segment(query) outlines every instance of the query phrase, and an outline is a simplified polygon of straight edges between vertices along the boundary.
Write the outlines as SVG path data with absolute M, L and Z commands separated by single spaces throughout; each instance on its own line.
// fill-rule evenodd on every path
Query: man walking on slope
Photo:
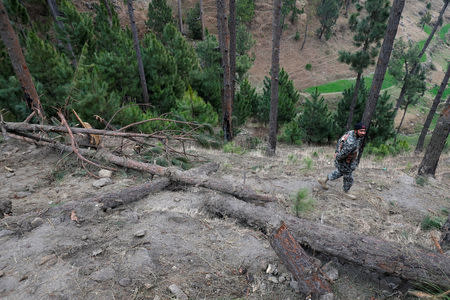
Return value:
M 325 178 L 317 179 L 323 189 L 329 189 L 326 184 L 328 180 L 334 180 L 343 176 L 343 190 L 348 198 L 355 200 L 357 197 L 349 193 L 349 191 L 353 183 L 352 172 L 356 169 L 358 161 L 357 160 L 362 141 L 366 133 L 366 127 L 361 123 L 357 123 L 354 128 L 354 130 L 349 131 L 342 136 L 338 141 L 335 152 L 335 163 L 336 169 Z

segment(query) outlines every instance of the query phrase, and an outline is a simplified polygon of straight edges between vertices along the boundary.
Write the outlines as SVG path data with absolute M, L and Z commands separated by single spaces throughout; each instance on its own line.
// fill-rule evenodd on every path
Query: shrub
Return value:
M 443 225 L 446 219 L 445 217 L 435 216 L 430 216 L 428 215 L 422 220 L 421 225 L 422 230 L 438 229 L 439 231 Z
M 200 18 L 200 7 L 199 2 L 197 2 L 194 7 L 188 10 L 187 17 L 187 23 L 189 31 L 189 36 L 190 38 L 199 40 L 202 39 L 202 30 Z
M 291 122 L 284 124 L 282 128 L 281 129 L 281 133 L 278 139 L 283 142 L 290 144 L 301 145 L 302 143 L 303 135 L 304 133 L 298 124 L 298 119 L 299 115 L 297 115 Z
M 428 2 L 426 5 L 427 10 L 428 9 L 431 9 L 431 2 Z
M 211 125 L 216 126 L 218 122 L 218 116 L 211 104 L 205 102 L 202 98 L 198 96 L 196 92 L 189 87 L 188 91 L 186 91 L 182 99 L 176 100 L 176 104 L 172 111 L 177 118 L 184 121 L 197 122 L 202 124 L 206 123 Z
M 294 39 L 295 41 L 299 41 L 300 39 L 300 34 L 298 30 L 297 30 L 295 34 Z
M 295 195 L 291 197 L 293 202 L 293 211 L 297 214 L 297 218 L 301 212 L 304 212 L 309 211 L 313 209 L 315 204 L 315 200 L 313 198 L 309 197 L 309 193 L 307 188 L 301 188 Z
M 246 23 L 247 24 L 251 23 L 254 17 L 255 13 L 255 4 L 254 0 L 237 0 L 236 3 L 236 18 L 238 22 Z
M 239 146 L 234 144 L 234 142 L 228 142 L 230 143 L 226 143 L 223 147 L 223 151 L 226 153 L 233 153 L 241 155 L 245 153 L 245 149 Z
M 305 65 L 305 69 L 309 71 L 313 70 L 312 69 L 312 65 L 308 63 L 308 64 Z
M 428 183 L 428 181 L 427 177 L 423 176 L 417 176 L 415 179 L 416 184 L 423 187 L 424 186 Z
M 399 140 L 396 144 L 392 145 L 393 144 L 384 144 L 386 143 L 378 144 L 370 143 L 368 144 L 366 149 L 368 154 L 372 154 L 378 157 L 385 157 L 389 155 L 395 156 L 401 153 L 402 153 L 406 152 L 410 150 L 410 146 L 407 141 L 403 140 Z

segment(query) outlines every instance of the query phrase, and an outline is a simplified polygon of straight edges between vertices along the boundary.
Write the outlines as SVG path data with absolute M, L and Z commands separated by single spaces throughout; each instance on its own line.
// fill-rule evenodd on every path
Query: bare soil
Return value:
M 72 221 L 69 215 L 56 215 L 37 221 L 34 230 L 20 232 L 9 230 L 7 216 L 0 220 L 0 297 L 7 299 L 168 299 L 175 297 L 167 288 L 174 283 L 191 299 L 296 299 L 300 297 L 292 286 L 291 278 L 271 248 L 264 234 L 242 226 L 231 219 L 223 219 L 208 215 L 202 209 L 204 201 L 214 196 L 216 192 L 202 188 L 187 186 L 175 186 L 170 189 L 149 196 L 135 203 L 104 212 L 100 209 L 88 212 L 81 206 L 75 210 L 80 222 Z M 409 155 L 381 160 L 365 158 L 355 173 L 355 183 L 352 191 L 359 196 L 357 201 L 346 199 L 341 191 L 342 180 L 331 182 L 331 190 L 323 191 L 316 182 L 316 177 L 332 171 L 333 147 L 292 147 L 280 144 L 275 158 L 264 157 L 262 146 L 243 155 L 224 153 L 219 150 L 203 149 L 190 145 L 188 151 L 220 164 L 220 169 L 213 176 L 247 184 L 253 188 L 279 197 L 278 209 L 292 212 L 291 196 L 301 188 L 307 188 L 315 203 L 313 210 L 301 213 L 300 217 L 394 242 L 411 243 L 435 252 L 431 236 L 440 237 L 440 231 L 422 231 L 420 224 L 425 215 L 439 215 L 442 208 L 450 209 L 450 158 L 448 154 L 442 156 L 436 179 L 431 179 L 423 186 L 417 185 L 413 177 L 421 158 Z M 98 189 L 92 186 L 96 179 L 86 174 L 72 156 L 21 142 L 12 140 L 0 143 L 0 200 L 12 200 L 12 216 L 19 216 L 29 212 L 42 212 L 66 203 L 83 199 L 88 196 L 118 190 L 150 180 L 151 176 L 130 170 L 121 169 L 113 173 L 111 184 Z M 333 290 L 338 299 L 403 299 L 404 290 L 398 290 L 400 283 L 398 279 L 381 275 L 344 262 L 334 261 L 340 275 L 333 285 Z M 264 272 L 269 263 L 278 266 L 278 275 L 272 277 Z M 332 259 L 316 253 L 323 263 Z M 240 274 L 239 267 L 247 269 L 247 274 Z M 281 277 L 286 278 L 283 282 L 274 283 Z M 313 162 L 309 169 L 307 162 L 310 158 Z M 129 148 L 125 153 L 135 156 Z

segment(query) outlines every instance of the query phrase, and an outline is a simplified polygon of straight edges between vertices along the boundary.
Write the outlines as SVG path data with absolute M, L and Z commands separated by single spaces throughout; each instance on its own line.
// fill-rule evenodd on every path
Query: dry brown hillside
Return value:
M 318 40 L 315 35 L 315 31 L 320 24 L 314 15 L 307 17 L 307 13 L 312 13 L 307 1 L 299 1 L 298 7 L 306 6 L 305 12 L 296 24 L 288 23 L 288 27 L 283 33 L 281 45 L 280 62 L 282 67 L 288 72 L 296 87 L 302 89 L 338 79 L 354 77 L 354 73 L 349 70 L 348 66 L 337 61 L 339 50 L 352 48 L 352 34 L 348 28 L 348 18 L 340 16 L 335 27 L 336 33 L 329 41 Z M 250 71 L 250 80 L 257 86 L 261 86 L 264 78 L 269 72 L 271 60 L 272 20 L 272 0 L 255 0 L 255 17 L 251 27 L 251 31 L 256 41 L 253 51 L 256 58 L 253 66 Z M 425 5 L 429 1 L 407 0 L 398 32 L 399 36 L 418 41 L 426 39 L 426 33 L 417 25 L 420 19 L 420 12 L 425 10 Z M 215 0 L 205 0 L 204 5 L 206 20 L 206 26 L 210 33 L 217 33 Z M 136 17 L 141 33 L 145 31 L 145 22 L 147 14 L 148 0 L 136 2 Z M 126 8 L 121 1 L 114 1 L 125 26 L 127 21 Z M 433 83 L 439 83 L 443 76 L 442 66 L 437 65 L 437 70 L 429 76 Z M 442 0 L 431 0 L 433 20 L 437 17 L 442 4 Z M 311 20 L 309 24 L 307 39 L 304 49 L 300 51 L 307 19 Z M 195 5 L 195 0 L 182 1 L 184 12 Z M 174 11 L 176 11 L 176 0 L 168 0 Z M 450 15 L 447 11 L 444 17 L 444 24 L 449 22 Z M 297 30 L 301 36 L 300 41 L 295 41 L 294 37 Z M 304 66 L 308 63 L 312 65 L 312 71 L 307 71 Z M 373 72 L 374 66 L 365 71 L 368 73 Z

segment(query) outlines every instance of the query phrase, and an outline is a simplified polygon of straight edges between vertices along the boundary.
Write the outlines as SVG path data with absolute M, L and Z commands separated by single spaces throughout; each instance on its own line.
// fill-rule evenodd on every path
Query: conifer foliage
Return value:
M 324 99 L 317 90 L 313 94 L 312 92 L 310 99 L 306 99 L 299 116 L 297 125 L 302 131 L 303 141 L 309 143 L 326 143 L 333 139 L 335 135 L 336 129 L 332 115 Z
M 325 39 L 327 40 L 331 37 L 332 33 L 332 29 L 336 22 L 339 15 L 339 5 L 337 0 L 322 0 L 317 9 L 317 14 L 319 18 L 320 24 L 321 22 L 321 27 L 317 31 L 318 37 L 320 40 L 325 33 Z
M 148 11 L 148 19 L 146 24 L 151 31 L 159 37 L 163 32 L 163 30 L 166 24 L 173 24 L 174 22 L 172 11 L 171 7 L 168 5 L 166 0 L 153 0 L 149 2 Z
M 279 74 L 278 113 L 278 124 L 288 122 L 295 116 L 296 112 L 296 105 L 300 97 L 299 93 L 294 86 L 292 81 L 289 77 L 288 73 L 282 68 Z M 271 82 L 270 78 L 266 76 L 264 80 L 264 89 L 262 97 L 259 105 L 258 106 L 258 119 L 262 122 L 268 122 L 269 120 L 270 103 L 271 89 Z

